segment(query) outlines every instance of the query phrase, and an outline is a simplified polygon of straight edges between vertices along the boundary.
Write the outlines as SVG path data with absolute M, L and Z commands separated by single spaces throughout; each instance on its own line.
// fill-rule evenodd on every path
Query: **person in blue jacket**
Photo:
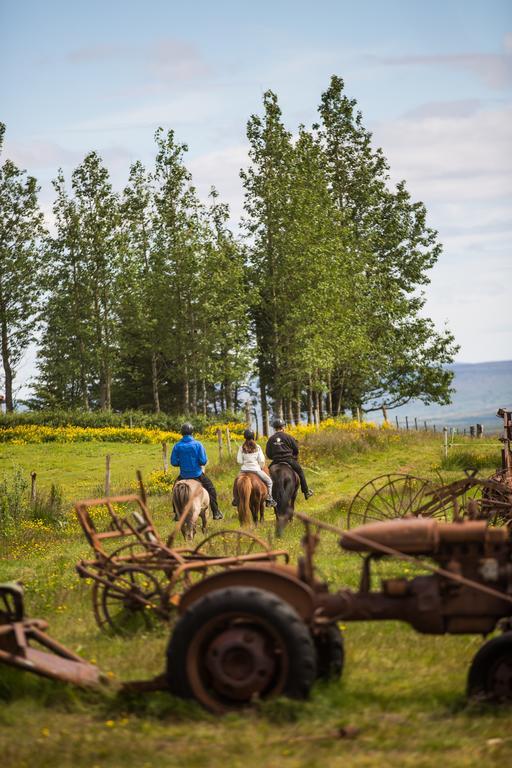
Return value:
M 203 468 L 208 461 L 205 449 L 202 443 L 193 438 L 193 426 L 189 423 L 184 423 L 181 428 L 182 439 L 174 445 L 171 455 L 171 464 L 175 467 L 179 467 L 180 473 L 177 480 L 186 479 L 194 479 L 201 483 L 208 493 L 210 498 L 210 505 L 212 513 L 214 519 L 222 519 L 223 515 L 218 508 L 218 504 L 216 490 L 212 482 L 204 473 Z

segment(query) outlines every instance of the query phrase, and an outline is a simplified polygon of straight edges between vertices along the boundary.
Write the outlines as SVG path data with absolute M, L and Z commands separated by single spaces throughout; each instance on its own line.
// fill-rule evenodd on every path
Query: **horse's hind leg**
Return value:
M 200 514 L 202 526 L 202 533 L 205 534 L 207 530 L 207 510 L 203 508 Z

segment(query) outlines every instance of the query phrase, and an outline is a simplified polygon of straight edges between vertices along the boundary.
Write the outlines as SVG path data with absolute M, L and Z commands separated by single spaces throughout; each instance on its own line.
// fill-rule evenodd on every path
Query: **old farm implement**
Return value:
M 237 530 L 224 530 L 213 533 L 193 548 L 176 546 L 176 542 L 186 511 L 165 543 L 154 525 L 147 504 L 142 484 L 140 495 L 128 495 L 81 501 L 75 505 L 77 516 L 88 542 L 93 550 L 93 559 L 79 561 L 76 567 L 80 577 L 92 581 L 92 602 L 95 619 L 99 627 L 120 634 L 133 632 L 140 627 L 146 627 L 159 620 L 168 620 L 184 589 L 213 572 L 254 562 L 288 560 L 288 553 L 282 549 L 274 550 L 263 540 L 249 532 Z
M 39 675 L 82 686 L 99 684 L 102 680 L 102 675 L 97 667 L 85 661 L 73 652 L 49 636 L 47 632 L 48 626 L 47 622 L 41 619 L 27 619 L 24 614 L 23 593 L 22 587 L 16 583 L 0 584 L 0 662 L 19 669 L 32 672 Z
M 508 528 L 489 526 L 486 520 L 461 520 L 447 524 L 435 519 L 406 518 L 372 523 L 348 531 L 298 513 L 305 526 L 304 553 L 295 569 L 275 563 L 249 565 L 239 569 L 215 574 L 190 588 L 179 603 L 180 619 L 176 625 L 168 649 L 167 676 L 170 689 L 183 696 L 193 696 L 213 712 L 225 712 L 247 704 L 257 698 L 283 694 L 298 697 L 306 695 L 319 672 L 340 674 L 343 661 L 343 645 L 337 622 L 399 620 L 409 623 L 416 631 L 427 634 L 489 634 L 499 627 L 504 633 L 485 643 L 475 656 L 468 676 L 468 693 L 512 702 L 512 542 Z M 359 590 L 330 591 L 317 572 L 314 555 L 323 530 L 337 534 L 342 549 L 363 554 Z M 418 574 L 410 578 L 399 573 L 383 579 L 377 589 L 373 565 L 395 562 L 394 572 L 401 561 Z
M 347 527 L 352 528 L 359 525 L 385 520 L 408 517 L 433 518 L 442 521 L 448 521 L 462 517 L 487 520 L 492 525 L 509 525 L 512 521 L 512 487 L 495 477 L 487 479 L 477 477 L 475 471 L 468 471 L 465 477 L 445 485 L 437 484 L 432 481 L 404 474 L 385 475 L 375 478 L 364 485 L 353 498 L 347 512 Z
M 512 525 L 512 411 L 500 408 L 496 414 L 504 420 L 501 455 L 501 468 L 488 478 L 476 477 L 476 470 L 468 469 L 465 477 L 448 484 L 406 474 L 388 474 L 372 479 L 363 486 L 353 498 L 347 512 L 347 528 L 382 520 L 400 518 L 411 516 L 432 518 L 445 521 L 462 517 L 487 520 L 491 525 Z

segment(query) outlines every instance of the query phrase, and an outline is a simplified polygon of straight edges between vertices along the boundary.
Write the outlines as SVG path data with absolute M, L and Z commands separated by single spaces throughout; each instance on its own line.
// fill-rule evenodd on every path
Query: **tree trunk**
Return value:
M 160 405 L 158 385 L 157 358 L 156 353 L 152 351 L 151 360 L 151 369 L 152 391 L 153 396 L 154 408 L 155 413 L 160 413 Z
M 270 431 L 269 424 L 269 417 L 268 404 L 266 392 L 266 387 L 262 379 L 260 373 L 260 397 L 261 401 L 262 421 L 262 430 L 264 435 L 268 436 Z
M 294 423 L 294 419 L 292 406 L 292 402 L 291 398 L 287 398 L 286 401 L 286 419 L 288 423 L 288 424 L 293 425 Z
M 239 397 L 239 387 L 236 385 L 234 389 L 234 400 L 233 404 L 234 412 L 237 414 L 240 408 Z
M 327 408 L 328 416 L 331 417 L 333 416 L 333 406 L 332 389 L 331 372 L 329 371 L 327 378 L 327 384 L 328 388 L 327 395 Z
M 312 381 L 311 376 L 309 376 L 308 386 L 307 391 L 307 421 L 308 425 L 314 423 L 313 406 L 313 402 Z
M 226 410 L 231 411 L 233 406 L 232 393 L 231 383 L 228 381 L 224 381 L 224 388 L 226 404 Z
M 188 368 L 188 364 L 189 363 L 185 362 L 184 371 L 184 379 L 182 385 L 183 410 L 184 415 L 188 416 L 190 409 L 190 392 L 189 387 Z
M 202 406 L 203 416 L 206 417 L 207 415 L 207 395 L 206 382 L 204 378 L 202 380 Z
M 194 378 L 192 382 L 192 391 L 191 408 L 193 416 L 197 415 L 197 380 L 194 376 Z
M 275 413 L 279 419 L 284 419 L 283 400 L 284 399 L 280 398 L 274 403 L 275 411 Z
M 295 413 L 295 422 L 297 425 L 300 424 L 301 418 L 301 389 L 299 384 L 297 384 L 295 390 L 295 395 L 293 400 L 293 404 Z
M 3 306 L 2 308 L 1 335 L 2 359 L 3 363 L 5 386 L 5 396 L 6 410 L 11 413 L 14 409 L 13 404 L 13 383 L 14 375 L 10 363 L 10 359 L 8 341 L 8 336 L 7 323 Z

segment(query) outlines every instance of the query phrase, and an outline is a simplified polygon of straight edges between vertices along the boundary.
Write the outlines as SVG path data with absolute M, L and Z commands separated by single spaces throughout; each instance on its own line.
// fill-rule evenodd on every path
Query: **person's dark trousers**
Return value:
M 196 480 L 201 483 L 208 493 L 210 498 L 210 505 L 212 513 L 214 519 L 219 519 L 223 517 L 219 510 L 217 497 L 216 490 L 211 480 L 203 473 L 199 476 L 192 479 Z M 180 475 L 176 480 L 180 480 L 184 479 Z
M 299 477 L 301 490 L 304 494 L 308 493 L 308 487 L 304 472 L 300 464 L 295 458 L 286 458 L 278 459 L 273 461 L 272 464 L 279 463 L 287 463 L 296 472 Z

